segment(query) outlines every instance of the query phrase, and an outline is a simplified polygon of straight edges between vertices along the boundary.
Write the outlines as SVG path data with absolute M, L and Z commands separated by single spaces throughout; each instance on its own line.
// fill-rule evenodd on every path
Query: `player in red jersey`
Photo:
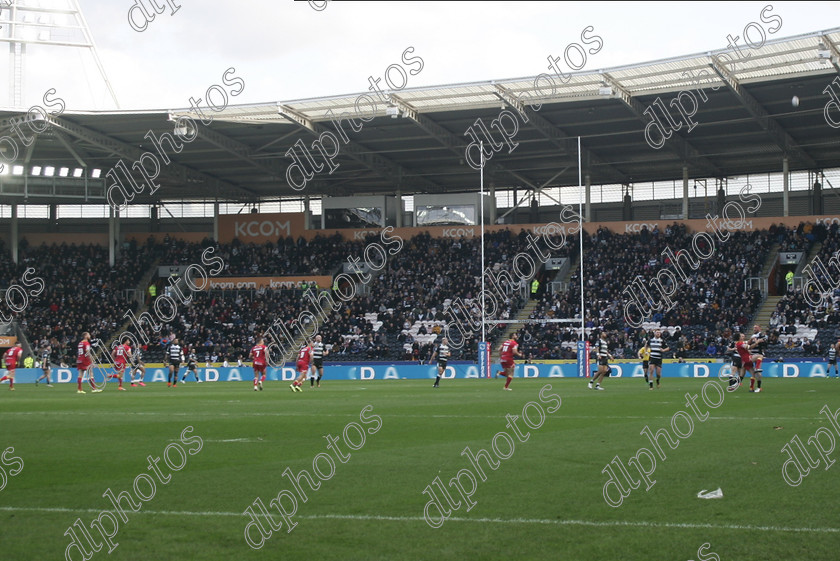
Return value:
M 129 343 L 129 339 L 125 338 L 122 344 L 115 347 L 112 352 L 112 357 L 116 373 L 116 377 L 119 382 L 118 391 L 125 391 L 123 384 L 123 379 L 126 367 L 131 357 L 131 349 Z
M 20 342 L 16 342 L 14 346 L 7 350 L 4 355 L 4 361 L 7 372 L 0 380 L 0 382 L 7 380 L 9 380 L 9 390 L 14 392 L 14 379 L 17 366 L 22 356 L 22 350 Z
M 80 341 L 77 347 L 77 367 L 78 371 L 77 384 L 77 393 L 82 394 L 86 393 L 82 388 L 82 381 L 85 374 L 89 374 L 88 381 L 92 389 L 92 393 L 97 393 L 102 391 L 97 389 L 90 371 L 92 366 L 90 336 L 90 332 L 83 332 L 83 341 Z
M 295 381 L 289 387 L 294 391 L 302 392 L 301 383 L 305 378 L 309 370 L 312 353 L 312 348 L 308 343 L 307 345 L 302 346 L 299 352 L 296 364 L 296 368 L 299 374 Z
M 735 346 L 742 362 L 742 367 L 744 372 L 751 372 L 753 380 L 757 380 L 757 387 L 756 392 L 760 392 L 761 382 L 760 373 L 756 372 L 754 365 L 756 359 L 761 356 L 750 353 L 752 344 L 747 342 L 745 333 L 741 333 L 738 341 Z M 743 381 L 743 375 L 740 380 Z M 751 387 L 753 385 L 751 380 Z
M 264 338 L 259 338 L 256 345 L 251 349 L 250 356 L 253 364 L 254 376 L 254 391 L 262 391 L 264 382 L 266 377 L 267 355 L 267 348 L 264 342 Z
M 505 390 L 512 391 L 509 387 L 514 374 L 514 356 L 523 357 L 522 353 L 518 349 L 518 333 L 514 333 L 511 338 L 505 341 L 500 348 L 500 358 L 503 371 L 498 372 L 497 376 L 504 374 L 507 379 L 504 388 Z

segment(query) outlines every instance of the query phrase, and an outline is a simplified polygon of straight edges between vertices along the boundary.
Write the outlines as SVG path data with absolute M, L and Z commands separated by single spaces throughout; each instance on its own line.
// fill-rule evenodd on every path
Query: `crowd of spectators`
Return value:
M 825 233 L 816 240 L 823 242 L 820 250 L 813 260 L 811 271 L 816 281 L 807 287 L 809 292 L 807 300 L 801 291 L 794 295 L 787 295 L 777 306 L 777 323 L 782 324 L 790 324 L 794 322 L 815 327 L 825 327 L 826 324 L 833 325 L 840 323 L 840 226 L 834 222 L 827 230 L 822 224 L 819 233 Z M 815 306 L 810 305 L 818 302 Z
M 347 242 L 339 234 L 330 237 L 318 236 L 308 241 L 301 237 L 296 240 L 292 237 L 280 237 L 277 242 L 266 242 L 261 244 L 245 243 L 235 239 L 231 243 L 221 244 L 208 238 L 199 243 L 193 243 L 166 237 L 158 244 L 151 239 L 146 244 L 146 251 L 158 257 L 162 263 L 169 265 L 188 265 L 194 263 L 201 263 L 201 255 L 206 248 L 213 247 L 214 251 L 213 256 L 219 256 L 226 264 L 218 276 L 239 276 L 332 275 L 340 264 L 347 261 L 349 256 L 359 256 L 364 245 L 362 242 Z
M 679 256 L 680 267 L 687 276 L 685 281 L 675 272 L 678 285 L 672 300 L 675 304 L 671 309 L 654 309 L 645 321 L 656 322 L 665 327 L 703 329 L 718 333 L 735 326 L 742 328 L 748 323 L 761 301 L 760 291 L 746 289 L 745 279 L 760 275 L 771 241 L 769 231 L 733 232 L 725 242 L 716 241 L 714 248 L 692 246 L 692 236 L 683 224 L 673 223 L 660 232 L 657 227 L 650 231 L 645 227 L 638 233 L 616 234 L 602 227 L 593 235 L 584 237 L 584 298 L 589 314 L 584 323 L 587 328 L 624 333 L 612 342 L 624 355 L 633 356 L 645 337 L 625 322 L 626 287 L 635 292 L 631 284 L 636 277 L 646 284 L 662 269 L 676 270 L 664 251 L 668 248 L 678 257 L 682 251 L 690 252 L 688 258 Z M 546 294 L 532 315 L 533 319 L 579 317 L 581 300 L 579 268 L 575 268 L 571 277 L 568 290 L 562 293 Z M 522 336 L 527 350 L 536 358 L 553 358 L 564 353 L 558 342 L 574 340 L 565 329 L 554 328 L 531 333 L 532 329 L 523 330 Z M 688 356 L 704 353 L 709 346 L 706 340 L 701 341 L 691 338 L 682 348 Z M 657 290 L 648 288 L 655 301 L 662 301 Z
M 76 347 L 82 332 L 89 331 L 93 338 L 106 338 L 125 321 L 123 316 L 127 311 L 136 309 L 137 303 L 124 291 L 134 288 L 152 263 L 152 256 L 130 243 L 126 246 L 112 268 L 109 264 L 108 249 L 99 246 L 66 244 L 31 247 L 22 239 L 18 251 L 18 264 L 14 266 L 5 247 L 1 249 L 3 256 L 0 284 L 7 288 L 13 284 L 24 285 L 23 275 L 28 268 L 34 269 L 26 278 L 31 279 L 37 278 L 43 281 L 43 291 L 36 295 L 39 285 L 23 286 L 30 295 L 24 309 L 18 312 L 8 309 L 4 314 L 17 320 L 36 352 L 48 345 L 52 348 L 52 361 L 68 363 L 75 360 Z M 18 301 L 15 307 L 20 307 L 22 303 Z
M 814 242 L 823 242 L 822 262 L 840 254 L 838 227 L 802 225 L 792 230 L 781 225 L 763 231 L 731 233 L 726 241 L 717 240 L 709 258 L 693 254 L 692 237 L 683 224 L 673 223 L 662 230 L 617 234 L 603 228 L 583 238 L 586 256 L 583 298 L 587 307 L 586 328 L 608 331 L 618 357 L 634 357 L 649 333 L 625 324 L 625 290 L 637 276 L 647 282 L 660 270 L 674 267 L 663 251 L 692 252 L 691 259 L 680 259 L 688 280 L 680 279 L 671 310 L 655 310 L 647 320 L 664 326 L 676 357 L 722 356 L 727 329 L 744 329 L 760 302 L 760 292 L 746 288 L 745 279 L 759 275 L 770 247 L 777 242 L 784 251 L 807 251 Z M 91 245 L 19 246 L 19 265 L 12 265 L 8 250 L 0 246 L 0 284 L 7 286 L 19 280 L 28 266 L 44 281 L 45 288 L 16 318 L 34 347 L 51 344 L 54 361 L 72 362 L 83 330 L 107 342 L 138 307 L 125 290 L 134 289 L 153 265 L 185 265 L 201 262 L 202 253 L 210 246 L 225 265 L 219 276 L 335 275 L 350 258 L 363 258 L 365 246 L 379 237 L 349 242 L 337 236 L 310 239 L 283 238 L 263 244 L 219 243 L 206 239 L 198 244 L 174 239 L 124 244 L 113 268 L 108 265 L 108 249 Z M 341 305 L 319 327 L 334 360 L 428 360 L 442 335 L 441 326 L 453 319 L 444 312 L 451 302 L 462 302 L 476 326 L 480 315 L 480 238 L 446 239 L 423 233 L 403 241 L 403 247 L 347 302 L 332 298 Z M 161 354 L 172 333 L 201 357 L 216 356 L 232 362 L 247 356 L 256 339 L 279 317 L 293 333 L 301 310 L 315 311 L 299 290 L 264 290 L 256 291 L 218 291 L 193 293 L 191 303 L 178 306 L 176 317 L 156 331 L 145 325 L 144 349 L 150 360 Z M 820 329 L 840 326 L 840 290 L 832 290 L 821 307 L 811 308 L 800 292 L 785 295 L 771 321 L 771 335 L 779 346 L 801 349 L 806 354 L 820 350 L 819 341 L 796 336 L 796 325 Z M 526 324 L 519 335 L 524 354 L 535 359 L 574 358 L 578 329 L 566 323 Z M 513 274 L 514 257 L 524 253 L 540 263 L 525 231 L 504 230 L 486 234 L 485 267 Z M 544 290 L 531 319 L 580 318 L 581 286 L 576 268 L 565 291 Z M 506 298 L 496 298 L 502 305 L 494 319 L 513 318 L 526 300 L 525 282 Z M 452 358 L 472 358 L 479 333 L 462 317 L 468 337 Z M 538 244 L 541 251 L 557 258 L 578 255 L 576 235 L 559 250 L 550 250 L 543 239 Z M 491 342 L 503 331 L 501 326 L 489 330 Z
M 828 228 L 823 224 L 800 223 L 796 228 L 789 228 L 783 224 L 773 225 L 768 228 L 768 232 L 771 243 L 774 242 L 779 244 L 779 251 L 790 252 L 807 252 L 815 242 L 823 242 L 826 238 L 828 234 Z

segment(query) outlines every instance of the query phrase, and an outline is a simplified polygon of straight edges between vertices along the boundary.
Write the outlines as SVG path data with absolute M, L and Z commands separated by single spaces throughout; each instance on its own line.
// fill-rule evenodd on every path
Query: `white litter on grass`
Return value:
M 723 493 L 721 487 L 713 491 L 702 490 L 697 494 L 697 498 L 704 499 L 716 499 L 723 498 Z

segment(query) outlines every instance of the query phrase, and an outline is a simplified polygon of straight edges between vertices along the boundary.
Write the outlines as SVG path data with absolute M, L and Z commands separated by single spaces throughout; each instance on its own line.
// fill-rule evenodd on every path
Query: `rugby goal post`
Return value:
M 534 324 L 543 326 L 553 324 L 564 324 L 581 333 L 575 345 L 578 377 L 590 377 L 590 344 L 586 339 L 585 328 L 581 326 L 579 318 L 547 318 L 545 319 L 515 319 L 485 320 L 484 323 L 494 327 L 498 325 L 507 325 L 511 324 L 524 326 Z M 482 341 L 478 343 L 479 377 L 493 377 L 491 372 L 495 349 L 491 347 L 490 342 Z M 530 341 L 526 338 L 520 338 L 520 345 Z

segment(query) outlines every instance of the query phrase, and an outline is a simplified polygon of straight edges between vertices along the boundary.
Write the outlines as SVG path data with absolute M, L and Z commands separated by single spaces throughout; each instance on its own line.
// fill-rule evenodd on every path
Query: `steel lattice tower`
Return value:
M 119 109 L 119 104 L 98 55 L 96 46 L 80 7 L 78 0 L 0 0 L 0 42 L 9 43 L 9 97 L 10 105 L 16 108 L 22 108 L 26 70 L 27 46 L 38 45 L 50 46 L 58 49 L 79 48 L 86 49 L 91 55 L 111 97 Z

